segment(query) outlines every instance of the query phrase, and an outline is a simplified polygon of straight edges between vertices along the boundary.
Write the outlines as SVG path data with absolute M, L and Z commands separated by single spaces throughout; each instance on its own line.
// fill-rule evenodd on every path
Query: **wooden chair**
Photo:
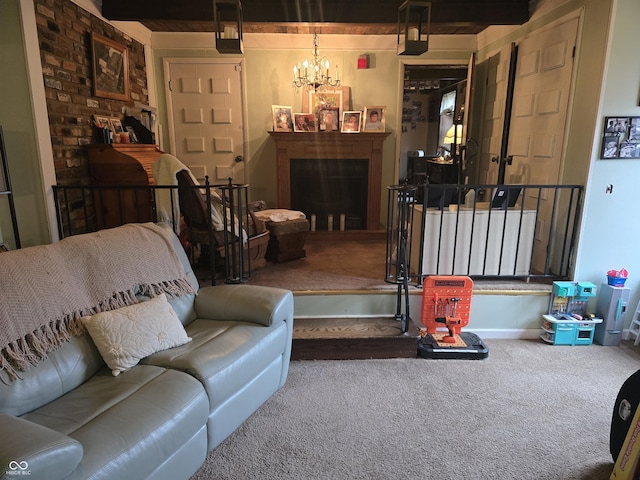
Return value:
M 269 239 L 269 232 L 264 222 L 254 215 L 254 209 L 260 209 L 264 202 L 254 202 L 247 205 L 241 219 L 237 219 L 247 234 L 247 242 L 242 242 L 233 231 L 218 231 L 213 228 L 206 204 L 206 195 L 193 181 L 191 176 L 187 170 L 181 170 L 176 176 L 178 184 L 178 192 L 180 213 L 188 227 L 188 236 L 191 243 L 210 247 L 209 249 L 202 247 L 202 253 L 211 252 L 213 256 L 212 266 L 214 270 L 210 273 L 215 280 L 216 271 L 225 270 L 225 281 L 232 283 L 246 281 L 252 268 L 266 263 L 265 256 Z M 213 209 L 215 205 L 222 206 L 222 200 L 212 192 L 211 199 Z

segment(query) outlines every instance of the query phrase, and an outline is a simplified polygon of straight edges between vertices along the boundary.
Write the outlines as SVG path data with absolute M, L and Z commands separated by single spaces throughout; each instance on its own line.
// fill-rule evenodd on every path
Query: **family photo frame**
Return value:
M 272 109 L 273 131 L 278 132 L 289 132 L 293 131 L 293 123 L 292 108 L 291 106 L 273 105 Z
M 333 108 L 329 107 L 328 108 L 324 108 L 319 111 L 318 116 L 319 130 L 327 132 L 335 131 L 339 131 L 340 113 L 340 109 L 337 107 Z
M 308 113 L 293 113 L 294 118 L 293 122 L 294 128 L 294 132 L 314 132 L 318 131 L 318 126 L 317 119 L 316 115 Z
M 343 133 L 360 133 L 362 116 L 362 111 L 343 111 L 341 131 Z
M 605 117 L 600 159 L 640 158 L 640 117 L 614 116 L 616 117 Z
M 362 131 L 364 132 L 381 133 L 385 133 L 386 110 L 386 106 L 367 106 L 364 110 L 364 119 Z
M 127 47 L 98 34 L 91 33 L 91 46 L 93 63 L 92 67 L 94 91 L 95 96 L 117 100 L 129 101 L 129 86 L 128 53 Z

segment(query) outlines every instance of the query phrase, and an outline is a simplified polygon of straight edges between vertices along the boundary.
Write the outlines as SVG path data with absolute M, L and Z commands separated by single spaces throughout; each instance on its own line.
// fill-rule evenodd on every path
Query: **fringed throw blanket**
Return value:
M 69 237 L 54 244 L 27 248 L 0 254 L 0 378 L 12 381 L 18 378 L 18 372 L 28 369 L 72 337 L 81 335 L 84 331 L 80 321 L 80 317 L 136 303 L 136 293 L 154 297 L 163 292 L 172 297 L 195 292 L 171 244 L 172 233 L 152 223 L 127 225 L 94 233 Z

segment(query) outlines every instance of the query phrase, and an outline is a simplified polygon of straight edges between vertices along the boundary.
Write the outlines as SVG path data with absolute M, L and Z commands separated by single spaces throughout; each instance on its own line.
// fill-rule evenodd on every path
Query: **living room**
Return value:
M 385 105 L 387 109 L 386 127 L 390 135 L 384 143 L 381 186 L 396 184 L 400 174 L 401 99 L 403 65 L 408 64 L 466 66 L 471 53 L 476 53 L 478 63 L 492 56 L 498 49 L 569 17 L 579 19 L 578 43 L 560 175 L 561 183 L 585 185 L 585 195 L 574 267 L 574 278 L 601 284 L 608 269 L 624 267 L 630 271 L 631 306 L 640 302 L 638 275 L 640 264 L 634 239 L 640 232 L 632 213 L 637 200 L 635 180 L 640 172 L 640 166 L 635 159 L 600 159 L 605 116 L 639 116 L 640 73 L 635 62 L 636 21 L 640 16 L 640 5 L 634 0 L 530 1 L 531 18 L 525 25 L 493 27 L 475 36 L 432 36 L 430 51 L 410 61 L 396 56 L 396 35 L 320 35 L 321 49 L 340 65 L 340 79 L 351 88 L 351 102 L 355 111 L 370 105 Z M 51 185 L 76 180 L 86 175 L 85 157 L 57 155 L 65 150 L 62 140 L 53 144 L 52 137 L 74 137 L 51 128 L 51 113 L 47 107 L 46 66 L 38 28 L 48 24 L 48 12 L 64 11 L 64 6 L 81 8 L 111 32 L 116 32 L 124 43 L 136 44 L 135 51 L 145 59 L 140 65 L 145 86 L 139 85 L 140 101 L 158 108 L 159 144 L 168 151 L 170 145 L 163 60 L 170 58 L 224 58 L 215 51 L 212 33 L 154 33 L 135 23 L 103 20 L 99 1 L 40 2 L 11 0 L 0 3 L 0 40 L 3 64 L 7 66 L 0 78 L 3 99 L 0 112 L 23 246 L 47 244 L 58 239 Z M 310 51 L 311 35 L 246 34 L 244 55 L 235 59 L 242 61 L 246 83 L 247 125 L 247 177 L 251 186 L 251 195 L 277 207 L 277 175 L 275 145 L 267 132 L 272 129 L 272 105 L 291 105 L 294 111 L 302 111 L 302 95 L 291 87 L 290 68 Z M 4 243 L 12 244 L 11 224 L 3 201 L 0 226 Z M 608 384 L 609 392 L 632 367 L 628 362 Z M 369 53 L 372 68 L 357 70 L 357 57 Z M 77 137 L 90 138 L 86 125 L 67 150 L 81 149 Z M 97 109 L 86 104 L 74 117 L 87 118 Z M 567 355 L 575 362 L 589 362 L 589 354 L 579 358 L 573 351 Z M 464 478 L 491 478 L 470 472 Z M 578 395 L 598 395 L 596 387 Z M 116 107 L 110 112 L 114 117 L 122 112 Z M 635 351 L 622 353 L 635 360 Z M 542 353 L 537 349 L 529 361 Z M 86 25 L 79 27 L 86 34 Z

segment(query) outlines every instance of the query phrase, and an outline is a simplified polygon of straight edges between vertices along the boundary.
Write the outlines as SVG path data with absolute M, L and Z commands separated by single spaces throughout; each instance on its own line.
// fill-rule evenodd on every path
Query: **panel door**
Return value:
M 500 158 L 505 121 L 510 61 L 511 59 L 512 47 L 508 45 L 486 61 L 482 68 L 485 73 L 485 89 L 479 158 L 478 183 L 494 184 L 498 183 L 498 174 L 499 164 L 491 160 Z
M 579 19 L 575 18 L 526 38 L 519 43 L 513 103 L 509 132 L 508 153 L 514 160 L 506 169 L 505 184 L 531 184 L 550 185 L 562 183 L 561 175 L 568 107 L 572 81 L 574 50 Z M 554 196 L 545 189 L 540 197 L 540 212 L 536 228 L 536 247 L 534 253 L 534 268 L 542 270 L 547 260 L 550 226 Z M 535 208 L 538 201 L 538 190 L 528 189 L 525 207 Z
M 209 181 L 215 184 L 226 183 L 230 177 L 234 183 L 248 183 L 247 172 L 245 162 L 244 113 L 242 92 L 241 59 L 228 60 L 206 59 L 207 60 L 186 62 L 182 60 L 168 63 L 169 74 L 168 97 L 171 117 L 169 122 L 171 145 L 171 152 L 190 168 L 198 180 L 203 184 L 205 175 L 209 175 Z
M 573 58 L 578 22 L 577 18 L 526 38 L 518 46 L 518 56 L 509 141 L 509 155 L 513 156 L 513 162 L 507 173 L 506 183 L 556 184 L 560 182 L 560 173 L 568 106 L 573 68 Z

